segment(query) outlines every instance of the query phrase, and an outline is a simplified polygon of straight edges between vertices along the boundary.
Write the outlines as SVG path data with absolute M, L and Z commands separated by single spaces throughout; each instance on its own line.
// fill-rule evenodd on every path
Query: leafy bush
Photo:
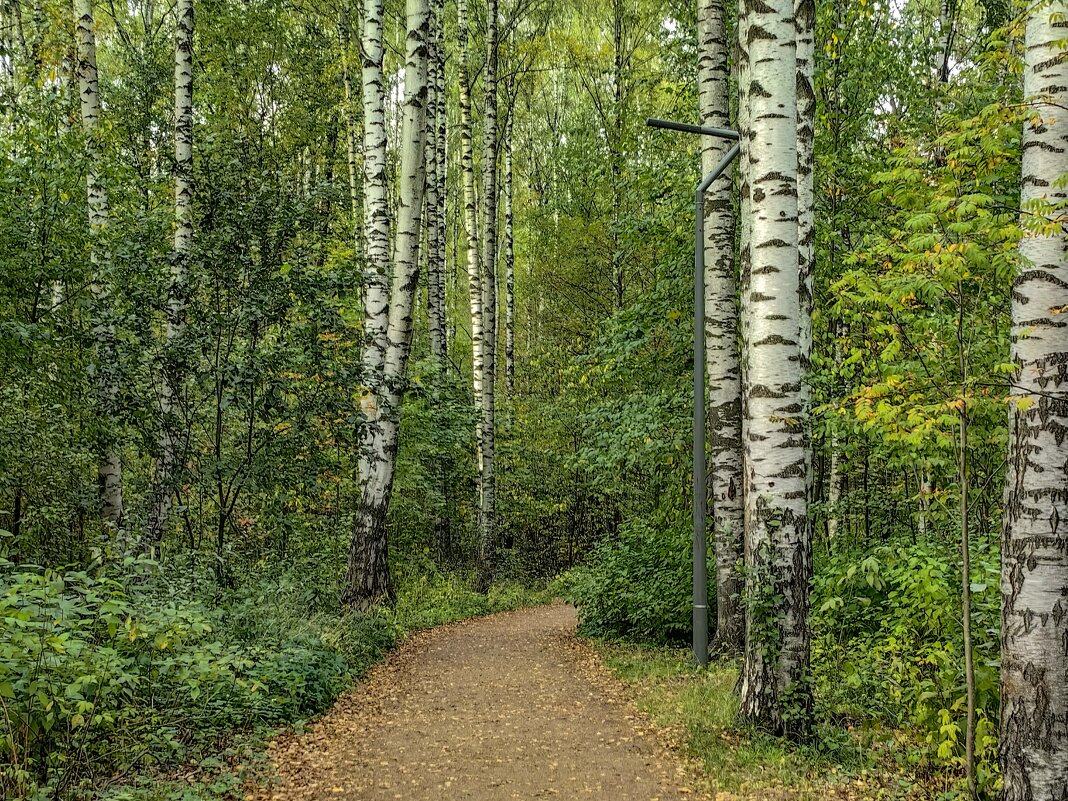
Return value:
M 426 577 L 400 588 L 397 608 L 366 614 L 344 613 L 336 608 L 308 609 L 305 583 L 292 573 L 264 570 L 259 580 L 216 600 L 192 590 L 196 585 L 212 587 L 210 580 L 172 578 L 150 561 L 126 566 L 126 570 L 66 571 L 15 566 L 0 559 L 0 788 L 5 798 L 47 798 L 90 794 L 100 779 L 153 766 L 166 766 L 216 752 L 219 742 L 235 734 L 285 725 L 320 712 L 410 630 L 548 599 L 513 586 L 496 587 L 487 595 L 477 594 L 455 576 Z
M 665 642 L 686 637 L 691 627 L 691 534 L 689 528 L 677 523 L 661 527 L 643 520 L 635 520 L 621 526 L 618 538 L 604 541 L 596 547 L 586 565 L 571 571 L 561 588 L 578 607 L 581 631 L 586 634 L 601 637 L 622 637 L 651 642 Z
M 962 626 L 960 616 L 960 572 L 944 543 L 891 543 L 869 550 L 865 559 L 848 551 L 837 552 L 817 574 L 814 589 L 814 635 L 813 662 L 820 699 L 828 715 L 877 720 L 916 733 L 920 748 L 913 741 L 903 756 L 917 766 L 939 764 L 962 768 L 966 705 Z M 996 546 L 982 541 L 972 550 L 973 633 L 978 715 L 977 733 L 978 779 L 987 787 L 996 780 L 996 719 L 998 704 L 998 559 Z

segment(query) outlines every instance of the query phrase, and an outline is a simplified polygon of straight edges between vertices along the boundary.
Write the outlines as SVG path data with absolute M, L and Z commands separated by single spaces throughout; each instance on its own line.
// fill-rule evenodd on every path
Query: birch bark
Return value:
M 744 617 L 741 600 L 742 584 L 738 567 L 742 558 L 743 534 L 741 416 L 741 378 L 738 348 L 738 313 L 736 268 L 734 257 L 733 183 L 719 180 L 706 194 L 704 205 L 706 371 L 709 390 L 709 433 L 711 456 L 709 489 L 712 503 L 717 608 L 715 646 L 718 650 L 739 651 L 744 638 Z M 702 125 L 730 128 L 728 53 L 725 0 L 698 0 L 699 55 L 699 102 Z M 702 172 L 707 174 L 720 162 L 732 145 L 728 140 L 703 136 Z
M 443 77 L 438 80 L 443 71 L 444 54 L 442 38 L 440 34 L 444 8 L 444 0 L 434 0 L 431 9 L 433 31 L 430 46 L 428 86 L 429 90 L 427 148 L 426 241 L 428 327 L 431 353 L 440 363 L 444 362 L 446 347 L 445 343 L 444 242 L 444 204 L 446 188 L 443 159 L 438 157 L 444 150 L 444 119 L 446 98 Z
M 175 225 L 166 316 L 164 352 L 160 393 L 161 423 L 158 446 L 160 451 L 155 468 L 154 495 L 147 528 L 147 546 L 154 547 L 161 542 L 178 485 L 176 479 L 179 463 L 179 422 L 177 417 L 185 366 L 180 350 L 185 330 L 189 262 L 193 243 L 193 118 L 192 114 L 194 13 L 193 0 L 176 0 L 177 21 L 175 45 L 175 163 L 174 171 Z
M 514 393 L 515 369 L 515 297 L 513 207 L 513 140 L 511 119 L 509 119 L 505 137 L 504 192 L 504 227 L 506 306 L 505 361 L 505 369 L 507 390 L 510 396 Z
M 1068 798 L 1068 553 L 1068 321 L 1068 244 L 1062 212 L 1068 195 L 1061 180 L 1068 170 L 1068 117 L 1065 113 L 1068 66 L 1063 45 L 1068 2 L 1040 2 L 1030 13 L 1025 32 L 1024 94 L 1034 111 L 1023 131 L 1021 206 L 1029 234 L 1021 241 L 1020 252 L 1024 265 L 1013 286 L 1011 354 L 1016 370 L 1011 392 L 1009 446 L 1002 553 L 1002 644 L 1000 756 L 1006 801 Z
M 798 251 L 797 43 L 792 0 L 743 0 L 746 81 L 741 101 L 748 106 L 747 130 L 743 131 L 750 210 L 748 220 L 748 280 L 742 296 L 747 318 L 742 343 L 747 380 L 743 425 L 746 482 L 745 515 L 747 573 L 746 646 L 741 681 L 741 711 L 744 716 L 762 727 L 793 733 L 807 725 L 809 703 L 804 679 L 808 653 L 807 617 L 809 568 L 803 358 L 800 336 L 800 283 Z
M 365 128 L 365 179 L 367 256 L 369 279 L 365 300 L 367 331 L 361 355 L 365 384 L 361 407 L 365 419 L 359 456 L 360 502 L 356 511 L 342 602 L 361 610 L 395 599 L 388 563 L 387 518 L 395 471 L 401 410 L 412 338 L 413 308 L 418 281 L 422 216 L 425 182 L 426 109 L 430 18 L 428 0 L 406 0 L 407 29 L 395 257 L 390 265 L 386 189 L 384 89 L 382 78 L 382 34 L 383 0 L 366 0 L 363 37 Z
M 86 178 L 92 271 L 93 333 L 95 343 L 94 368 L 96 391 L 101 413 L 101 432 L 98 443 L 98 477 L 102 518 L 107 525 L 118 531 L 122 529 L 124 512 L 121 456 L 117 439 L 119 382 L 120 376 L 111 294 L 111 255 L 108 241 L 109 213 L 108 193 L 102 175 L 102 154 L 99 141 L 100 109 L 94 16 L 91 0 L 75 0 L 77 64 L 81 116 L 88 165 Z
M 459 84 L 461 166 L 464 206 L 464 223 L 467 241 L 466 254 L 471 321 L 473 393 L 476 416 L 476 446 L 478 455 L 479 491 L 481 497 L 482 485 L 483 459 L 482 433 L 483 429 L 483 378 L 484 328 L 482 279 L 479 255 L 478 215 L 474 166 L 469 23 L 466 0 L 457 0 L 458 44 L 460 53 Z
M 496 404 L 497 298 L 497 208 L 498 204 L 497 169 L 498 136 L 497 125 L 498 0 L 486 0 L 486 40 L 485 101 L 483 123 L 483 240 L 482 285 L 483 341 L 481 462 L 480 565 L 480 583 L 483 589 L 487 588 L 496 570 L 498 546 L 496 534 L 495 419 Z

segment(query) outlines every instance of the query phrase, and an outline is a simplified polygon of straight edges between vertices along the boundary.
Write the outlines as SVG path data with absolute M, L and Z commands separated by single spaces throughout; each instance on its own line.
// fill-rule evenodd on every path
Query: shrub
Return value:
M 578 607 L 582 632 L 591 636 L 606 637 L 621 637 L 650 642 L 666 642 L 686 637 L 691 627 L 691 533 L 688 527 L 677 525 L 660 527 L 644 520 L 635 520 L 622 526 L 617 538 L 604 541 L 596 547 L 587 564 L 570 572 L 560 587 Z

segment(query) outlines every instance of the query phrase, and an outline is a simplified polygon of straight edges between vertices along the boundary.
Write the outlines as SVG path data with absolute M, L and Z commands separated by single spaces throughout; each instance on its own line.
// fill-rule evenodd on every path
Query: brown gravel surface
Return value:
M 557 605 L 500 614 L 434 629 L 412 637 L 304 734 L 279 737 L 270 747 L 277 778 L 252 794 L 258 799 L 412 799 L 602 799 L 616 801 L 665 801 L 700 797 L 688 787 L 687 770 L 590 650 L 574 636 L 576 617 L 572 607 Z

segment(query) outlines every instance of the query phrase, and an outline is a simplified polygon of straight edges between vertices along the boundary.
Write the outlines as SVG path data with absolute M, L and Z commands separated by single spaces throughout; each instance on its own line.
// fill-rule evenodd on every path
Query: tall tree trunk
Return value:
M 436 13 L 434 33 L 435 43 L 434 79 L 438 103 L 435 138 L 436 150 L 434 156 L 437 162 L 437 178 L 439 186 L 435 219 L 438 230 L 436 238 L 438 250 L 434 255 L 438 271 L 436 309 L 440 318 L 439 327 L 441 334 L 441 357 L 443 361 L 447 358 L 449 334 L 448 328 L 446 239 L 448 170 L 447 153 L 447 127 L 448 95 L 445 76 L 446 50 L 444 31 L 444 0 L 436 0 Z
M 361 229 L 362 206 L 359 162 L 360 156 L 357 141 L 358 125 L 356 101 L 354 97 L 351 62 L 351 28 L 348 10 L 344 9 L 340 14 L 339 27 L 342 55 L 342 72 L 344 92 L 344 112 L 343 117 L 345 132 L 346 152 L 348 172 L 348 185 L 356 260 L 356 265 L 363 267 L 363 233 Z
M 504 228 L 506 303 L 505 367 L 508 396 L 514 395 L 515 369 L 515 296 L 513 208 L 514 177 L 513 172 L 513 131 L 511 118 L 509 118 L 506 134 L 504 176 Z
M 442 233 L 437 219 L 438 209 L 438 193 L 442 190 L 441 181 L 438 175 L 438 107 L 444 99 L 438 93 L 437 67 L 438 59 L 438 44 L 436 36 L 431 35 L 428 49 L 429 75 L 427 82 L 426 122 L 426 207 L 424 215 L 426 235 L 426 318 L 430 344 L 430 354 L 441 364 L 444 335 L 444 318 L 438 307 L 438 283 L 441 279 L 438 270 L 438 237 Z M 437 18 L 441 3 L 434 0 L 430 8 L 431 18 Z
M 744 224 L 750 226 L 748 281 L 742 295 L 747 321 L 741 344 L 748 377 L 743 430 L 747 491 L 745 501 L 747 578 L 746 645 L 741 681 L 741 711 L 746 718 L 763 727 L 795 734 L 807 728 L 811 703 L 806 681 L 809 647 L 807 623 L 810 562 L 805 441 L 805 405 L 802 391 L 804 358 L 800 342 L 800 283 L 798 252 L 797 50 L 793 0 L 743 0 L 748 81 L 742 90 L 742 103 L 749 106 L 748 130 L 741 132 L 748 147 L 743 168 L 747 171 L 751 209 Z
M 482 440 L 483 422 L 482 405 L 483 401 L 484 343 L 483 289 L 479 253 L 478 213 L 474 171 L 469 22 L 467 12 L 467 0 L 457 0 L 458 44 L 460 53 L 459 82 L 461 168 L 464 205 L 464 222 L 467 244 L 466 253 L 471 321 L 473 396 L 476 414 L 476 446 L 478 457 L 479 489 L 480 497 L 482 490 L 483 456 Z M 481 499 L 478 507 L 481 513 Z
M 360 503 L 355 515 L 342 602 L 360 610 L 395 599 L 388 563 L 387 514 L 394 481 L 400 419 L 412 334 L 413 308 L 418 280 L 425 169 L 427 81 L 427 43 L 431 32 L 428 0 L 406 0 L 407 34 L 395 256 L 390 270 L 384 102 L 382 27 L 384 0 L 365 0 L 363 43 L 363 72 L 365 123 L 365 220 L 367 240 L 367 290 L 365 296 L 366 335 L 361 357 L 365 384 L 360 408 L 365 418 L 359 458 Z
M 827 529 L 828 547 L 837 539 L 844 510 L 843 505 L 846 488 L 847 475 L 844 467 L 842 455 L 842 444 L 838 435 L 832 427 L 829 439 L 829 467 L 827 505 Z M 834 355 L 835 373 L 833 385 L 835 394 L 840 392 L 840 372 L 844 357 L 845 348 L 843 341 L 848 339 L 848 325 L 837 320 L 834 325 Z M 832 264 L 836 262 L 832 254 Z
M 439 366 L 443 365 L 445 346 L 445 323 L 443 286 L 444 278 L 444 264 L 438 260 L 441 250 L 439 238 L 445 232 L 438 216 L 440 206 L 439 197 L 445 190 L 443 176 L 439 174 L 439 133 L 438 118 L 444 111 L 445 98 L 439 87 L 437 78 L 439 61 L 444 57 L 439 51 L 441 44 L 436 34 L 432 34 L 429 50 L 429 64 L 426 155 L 427 166 L 425 226 L 426 231 L 427 301 L 427 312 L 430 349 Z M 443 13 L 443 0 L 433 0 L 431 10 L 434 31 L 439 29 L 438 23 Z
M 112 296 L 112 270 L 110 246 L 108 242 L 109 210 L 107 190 L 101 175 L 102 155 L 99 140 L 100 106 L 96 52 L 95 25 L 91 0 L 75 0 L 77 51 L 77 74 L 79 86 L 81 114 L 88 166 L 86 178 L 91 249 L 93 310 L 93 331 L 96 347 L 94 367 L 96 390 L 101 412 L 101 433 L 98 443 L 98 477 L 102 518 L 107 525 L 119 532 L 123 524 L 122 466 L 117 433 L 120 372 L 119 368 Z
M 738 348 L 737 285 L 734 252 L 733 183 L 720 180 L 708 191 L 704 206 L 706 368 L 709 390 L 709 437 L 711 445 L 710 486 L 715 544 L 715 577 L 717 606 L 715 644 L 719 650 L 741 651 L 744 635 L 741 576 L 738 568 L 743 552 L 744 514 L 742 500 L 741 379 Z M 728 54 L 725 0 L 700 0 L 698 6 L 699 50 L 699 104 L 702 125 L 730 128 Z M 702 172 L 709 173 L 732 146 L 729 141 L 713 137 L 703 137 Z
M 193 0 L 178 0 L 175 48 L 175 225 L 166 316 L 164 352 L 160 393 L 161 423 L 158 446 L 160 451 L 155 468 L 152 509 L 149 514 L 146 545 L 153 548 L 162 540 L 174 496 L 177 490 L 179 427 L 177 412 L 186 365 L 180 350 L 185 328 L 189 260 L 193 242 L 193 117 L 192 112 L 193 78 L 192 72 L 194 25 Z
M 1068 310 L 1068 240 L 1062 223 L 1066 189 L 1054 181 L 1068 172 L 1068 117 L 1062 111 L 1068 100 L 1068 65 L 1062 43 L 1067 2 L 1059 0 L 1033 8 L 1025 32 L 1024 95 L 1032 101 L 1035 116 L 1023 126 L 1021 205 L 1033 231 L 1019 244 L 1024 266 L 1013 287 L 1011 354 L 1017 369 L 1011 391 L 1009 449 L 1006 483 L 1001 582 L 1002 600 L 1001 753 L 1005 800 L 1068 799 L 1068 596 L 1068 484 L 1068 327 L 1064 318 Z
M 495 439 L 497 321 L 497 170 L 498 133 L 497 128 L 498 0 L 486 0 L 486 36 L 485 103 L 483 123 L 483 248 L 482 271 L 483 351 L 482 402 L 482 443 L 480 532 L 480 584 L 482 589 L 487 589 L 496 569 L 498 549 L 496 519 Z

